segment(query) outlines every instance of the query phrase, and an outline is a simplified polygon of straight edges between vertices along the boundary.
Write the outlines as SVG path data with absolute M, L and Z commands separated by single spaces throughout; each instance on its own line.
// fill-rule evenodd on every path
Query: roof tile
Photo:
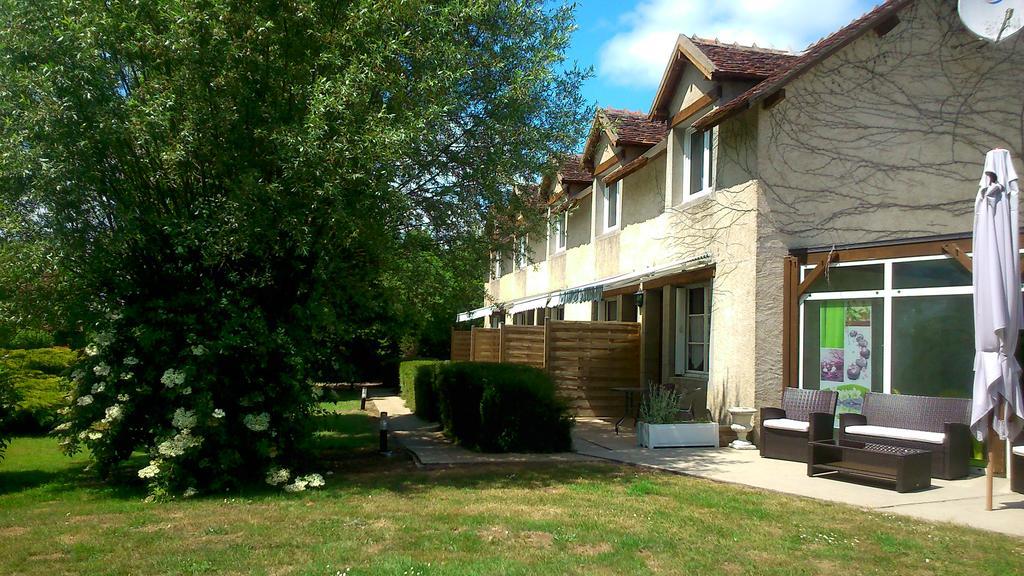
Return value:
M 603 114 L 607 120 L 611 131 L 616 135 L 616 145 L 638 145 L 653 146 L 662 140 L 667 132 L 669 126 L 666 122 L 650 120 L 647 114 L 642 112 L 609 108 L 604 108 Z
M 593 179 L 593 174 L 583 166 L 583 159 L 581 154 L 574 154 L 562 160 L 559 170 L 560 179 L 565 182 L 582 183 L 590 183 Z
M 716 40 L 705 39 L 694 36 L 690 39 L 708 58 L 715 65 L 715 75 L 748 77 L 753 78 L 766 78 L 796 59 L 799 55 L 789 52 L 757 47 L 722 43 Z
M 701 118 L 694 124 L 697 128 L 706 129 L 743 110 L 751 103 L 759 100 L 782 88 L 805 70 L 818 63 L 857 38 L 883 20 L 908 4 L 913 0 L 887 0 L 875 8 L 836 32 L 816 42 L 798 57 L 790 60 L 770 76 L 747 91 Z

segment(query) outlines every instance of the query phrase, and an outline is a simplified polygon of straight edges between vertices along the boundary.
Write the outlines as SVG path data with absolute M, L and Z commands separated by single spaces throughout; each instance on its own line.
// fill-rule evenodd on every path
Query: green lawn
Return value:
M 376 436 L 373 421 L 343 401 L 322 423 L 335 427 L 321 434 L 328 485 L 320 491 L 289 495 L 257 488 L 243 493 L 147 504 L 137 487 L 105 487 L 84 470 L 85 459 L 59 456 L 51 439 L 16 438 L 0 468 L 0 572 L 7 574 L 526 574 L 838 574 L 1024 574 L 1024 541 L 1007 537 L 696 480 L 605 464 L 420 470 L 402 458 L 384 458 L 373 453 Z

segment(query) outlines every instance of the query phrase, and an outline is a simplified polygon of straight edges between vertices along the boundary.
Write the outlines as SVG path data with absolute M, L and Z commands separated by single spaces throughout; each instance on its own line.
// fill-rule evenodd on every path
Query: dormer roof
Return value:
M 706 78 L 712 80 L 737 79 L 760 80 L 767 78 L 796 59 L 798 55 L 790 52 L 758 47 L 724 43 L 717 40 L 679 35 L 648 116 L 652 120 L 665 120 L 668 116 L 668 108 L 678 86 L 680 76 L 687 65 L 693 65 Z
M 914 0 L 888 0 L 841 29 L 815 43 L 798 57 L 788 61 L 772 75 L 724 105 L 710 112 L 696 122 L 694 126 L 700 129 L 707 129 L 747 109 L 752 105 L 780 92 L 787 84 L 811 68 L 871 30 L 891 28 L 897 13 L 908 5 Z
M 661 141 L 667 132 L 668 126 L 666 122 L 650 120 L 644 112 L 609 108 L 599 108 L 596 112 L 583 154 L 583 161 L 585 165 L 592 167 L 594 160 L 593 155 L 602 134 L 606 134 L 613 146 L 633 146 L 650 147 Z

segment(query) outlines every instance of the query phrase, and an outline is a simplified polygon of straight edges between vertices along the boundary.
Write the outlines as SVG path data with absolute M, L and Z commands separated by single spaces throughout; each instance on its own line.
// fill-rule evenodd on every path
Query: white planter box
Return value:
M 707 423 L 648 424 L 641 421 L 638 425 L 638 440 L 641 446 L 650 448 L 673 447 L 719 447 L 719 425 L 713 422 Z

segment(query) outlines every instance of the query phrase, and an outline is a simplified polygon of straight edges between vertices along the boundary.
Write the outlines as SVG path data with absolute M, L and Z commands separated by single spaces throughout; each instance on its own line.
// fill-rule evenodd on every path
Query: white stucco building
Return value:
M 970 251 L 973 199 L 985 151 L 1007 147 L 1019 166 L 1024 142 L 1024 99 L 1019 71 L 1024 70 L 1024 34 L 994 45 L 975 38 L 961 25 L 954 0 L 890 0 L 801 53 L 787 53 L 680 36 L 648 113 L 599 110 L 584 151 L 542 184 L 550 201 L 550 234 L 522 242 L 530 256 L 498 259 L 484 307 L 463 317 L 492 314 L 490 322 L 541 323 L 543 319 L 641 321 L 644 383 L 666 382 L 706 390 L 708 407 L 718 416 L 731 405 L 774 406 L 784 386 L 837 388 L 847 409 L 864 390 L 929 395 L 969 396 L 973 353 L 970 274 L 956 261 Z

